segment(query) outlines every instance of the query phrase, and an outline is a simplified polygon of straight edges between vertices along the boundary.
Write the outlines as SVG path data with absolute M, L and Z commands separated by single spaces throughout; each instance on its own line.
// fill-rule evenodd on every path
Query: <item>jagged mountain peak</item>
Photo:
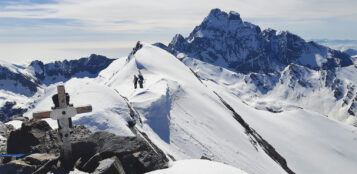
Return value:
M 188 56 L 216 65 L 224 67 L 234 71 L 243 73 L 256 72 L 277 72 L 282 70 L 288 65 L 292 63 L 302 65 L 315 70 L 348 66 L 353 64 L 350 56 L 339 51 L 331 49 L 313 42 L 307 42 L 299 36 L 288 31 L 279 31 L 272 29 L 261 30 L 259 26 L 243 21 L 238 13 L 234 12 L 227 13 L 218 9 L 213 9 L 200 25 L 196 26 L 186 39 L 181 35 L 176 35 L 166 49 L 176 55 L 183 53 Z
M 241 20 L 240 15 L 238 12 L 231 11 L 228 13 L 224 12 L 217 8 L 213 9 L 212 9 L 209 14 L 204 20 L 203 22 L 215 22 L 219 21 L 223 23 L 226 23 L 231 21 L 235 21 L 242 22 L 242 18 Z
M 261 32 L 259 27 L 248 22 L 242 22 L 244 21 L 240 18 L 240 14 L 236 12 L 232 11 L 228 13 L 224 12 L 219 9 L 213 9 L 200 25 L 195 27 L 195 28 L 188 38 L 189 41 L 193 41 L 191 40 L 198 37 L 218 37 L 220 34 L 225 33 L 235 33 L 241 29 L 248 28 L 252 28 L 257 30 L 257 32 Z

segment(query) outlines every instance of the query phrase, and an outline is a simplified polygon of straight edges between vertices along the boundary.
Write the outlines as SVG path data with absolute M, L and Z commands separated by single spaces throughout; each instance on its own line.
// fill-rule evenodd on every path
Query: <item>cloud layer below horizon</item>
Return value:
M 243 20 L 252 22 L 264 28 L 272 28 L 280 30 L 288 30 L 299 35 L 308 40 L 320 38 L 335 39 L 357 39 L 357 1 L 349 0 L 273 0 L 269 1 L 263 0 L 224 0 L 216 1 L 198 0 L 194 1 L 184 0 L 177 1 L 171 0 L 148 0 L 144 1 L 134 0 L 2 0 L 0 6 L 0 59 L 12 62 L 22 62 L 34 59 L 49 60 L 69 58 L 76 58 L 87 56 L 91 53 L 102 54 L 111 57 L 119 57 L 127 55 L 133 45 L 138 39 L 149 43 L 158 42 L 168 43 L 176 33 L 187 35 L 195 26 L 199 24 L 212 8 L 219 8 L 226 11 L 234 10 L 240 13 Z

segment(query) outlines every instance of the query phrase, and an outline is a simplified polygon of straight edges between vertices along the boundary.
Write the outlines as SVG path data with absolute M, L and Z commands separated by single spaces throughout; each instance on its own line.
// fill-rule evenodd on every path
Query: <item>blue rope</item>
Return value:
M 25 156 L 25 154 L 0 154 L 0 157 L 20 157 Z

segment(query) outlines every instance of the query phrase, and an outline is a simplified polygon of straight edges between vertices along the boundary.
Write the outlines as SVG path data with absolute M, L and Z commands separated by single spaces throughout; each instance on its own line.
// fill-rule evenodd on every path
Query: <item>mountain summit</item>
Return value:
M 243 21 L 240 17 L 239 13 L 231 12 L 227 13 L 218 9 L 213 9 L 200 25 L 196 26 L 186 39 L 181 34 L 176 35 L 168 46 L 168 50 L 176 55 L 183 53 L 190 57 L 193 57 L 212 64 L 222 66 L 235 71 L 244 73 L 255 72 L 270 72 L 279 71 L 283 69 L 288 65 L 292 63 L 305 66 L 314 69 L 328 69 L 336 67 L 343 67 L 354 64 L 349 55 L 318 44 L 314 42 L 308 42 L 296 35 L 286 31 L 278 31 L 271 29 L 261 30 L 259 26 Z

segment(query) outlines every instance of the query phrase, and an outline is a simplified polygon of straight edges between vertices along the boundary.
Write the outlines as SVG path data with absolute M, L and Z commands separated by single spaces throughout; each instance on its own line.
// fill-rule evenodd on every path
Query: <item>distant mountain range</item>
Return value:
M 352 49 L 357 50 L 357 40 L 338 40 L 320 39 L 313 39 L 312 41 L 316 42 L 323 45 L 336 49 L 343 51 L 345 51 L 349 49 Z
M 0 102 L 0 120 L 2 121 L 7 120 L 9 116 L 22 113 L 28 109 L 27 106 L 20 104 L 23 99 L 23 97 L 28 98 L 34 97 L 43 87 L 59 82 L 64 82 L 72 78 L 81 78 L 86 77 L 93 78 L 97 76 L 99 72 L 107 67 L 115 59 L 110 59 L 103 56 L 93 54 L 86 58 L 75 60 L 54 61 L 56 62 L 46 64 L 37 60 L 33 61 L 26 67 L 11 64 L 4 62 L 0 62 L 0 89 L 4 91 L 0 95 L 2 102 Z

